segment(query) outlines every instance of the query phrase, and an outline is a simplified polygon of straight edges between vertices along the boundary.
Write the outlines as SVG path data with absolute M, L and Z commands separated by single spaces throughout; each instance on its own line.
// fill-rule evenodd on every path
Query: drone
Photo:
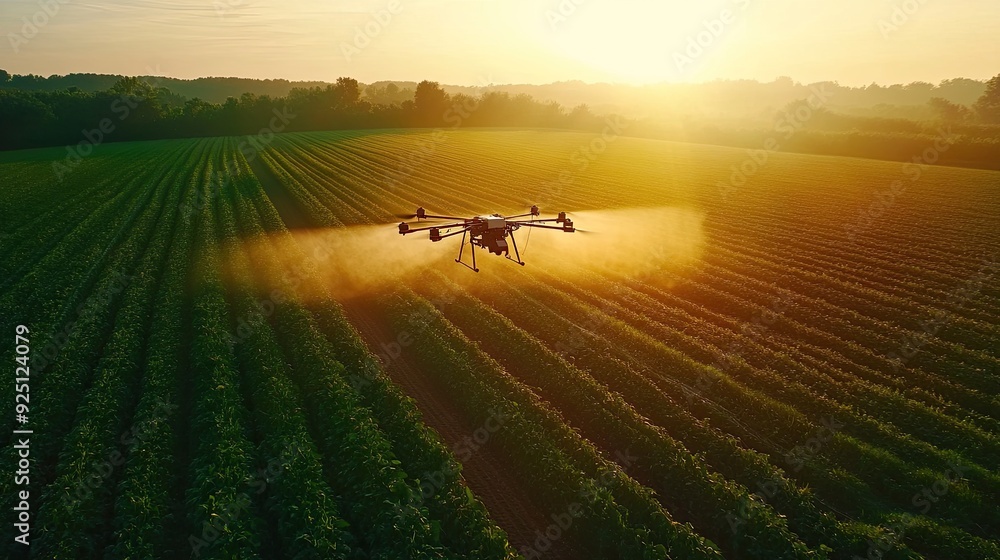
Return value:
M 565 212 L 560 212 L 556 218 L 544 219 L 536 219 L 540 214 L 538 206 L 533 204 L 528 213 L 514 216 L 505 216 L 494 214 L 465 218 L 427 214 L 423 207 L 418 208 L 416 213 L 405 217 L 419 220 L 453 220 L 453 223 L 415 228 L 402 221 L 398 226 L 400 235 L 406 235 L 422 231 L 429 231 L 429 238 L 433 243 L 449 237 L 462 234 L 462 243 L 456 262 L 479 272 L 476 262 L 476 246 L 498 256 L 502 255 L 522 266 L 526 263 L 521 259 L 514 235 L 515 231 L 522 227 L 550 229 L 571 233 L 576 231 L 572 219 L 568 218 Z M 472 255 L 472 265 L 470 266 L 462 260 L 463 252 L 468 237 Z M 507 241 L 508 236 L 514 249 L 515 258 L 511 258 Z M 450 231 L 458 227 L 458 231 Z M 555 223 L 562 225 L 548 225 Z

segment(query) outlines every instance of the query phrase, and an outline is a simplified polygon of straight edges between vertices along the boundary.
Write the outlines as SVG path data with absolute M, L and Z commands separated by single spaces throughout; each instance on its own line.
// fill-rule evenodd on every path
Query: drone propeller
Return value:
M 575 231 L 580 233 L 591 234 L 600 234 L 600 231 L 591 230 L 587 230 L 576 228 Z M 580 216 L 574 212 L 570 212 L 561 212 L 561 214 L 565 214 L 568 218 L 574 219 Z

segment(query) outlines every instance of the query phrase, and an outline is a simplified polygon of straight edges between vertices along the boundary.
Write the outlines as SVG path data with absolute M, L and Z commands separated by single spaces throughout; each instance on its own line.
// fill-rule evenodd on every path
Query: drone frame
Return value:
M 472 233 L 473 227 L 483 225 L 484 218 L 488 219 L 492 216 L 479 216 L 472 218 L 464 218 L 449 216 L 428 215 L 422 207 L 417 209 L 415 216 L 417 220 L 428 219 L 461 220 L 460 222 L 411 229 L 406 222 L 399 223 L 399 234 L 405 235 L 422 231 L 430 231 L 430 241 L 436 242 L 448 237 L 462 234 L 462 242 L 456 262 L 473 270 L 479 272 L 476 260 L 475 248 L 477 245 L 484 249 L 489 249 L 477 235 L 481 237 L 484 233 Z M 541 215 L 537 205 L 533 205 L 528 213 L 507 217 L 497 216 L 504 221 L 504 233 L 501 240 L 509 236 L 515 252 L 515 258 L 510 258 L 509 249 L 504 250 L 505 258 L 523 266 L 527 264 L 521 259 L 514 232 L 522 227 L 528 227 L 557 230 L 571 233 L 576 231 L 571 219 L 567 218 L 566 212 L 560 212 L 557 218 L 541 219 L 536 220 L 535 217 Z M 467 237 L 472 257 L 471 267 L 462 259 Z M 440 234 L 441 229 L 449 229 L 459 227 L 459 231 Z M 554 222 L 562 226 L 548 225 Z M 525 220 L 519 218 L 530 218 Z

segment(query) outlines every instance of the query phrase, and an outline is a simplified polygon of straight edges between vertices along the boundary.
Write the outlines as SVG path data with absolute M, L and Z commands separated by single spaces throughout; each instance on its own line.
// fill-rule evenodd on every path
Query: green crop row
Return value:
M 601 457 L 556 415 L 526 389 L 503 372 L 497 364 L 477 350 L 425 300 L 412 296 L 405 299 L 396 297 L 380 301 L 378 306 L 389 316 L 394 327 L 401 331 L 414 328 L 409 318 L 417 314 L 429 322 L 412 335 L 415 342 L 409 347 L 425 371 L 435 375 L 459 401 L 466 413 L 477 422 L 485 422 L 490 412 L 504 416 L 503 426 L 494 436 L 523 476 L 557 517 L 562 512 L 571 513 L 575 521 L 567 528 L 590 553 L 608 558 L 716 558 L 721 555 L 714 547 L 693 532 L 690 526 L 673 521 L 655 501 L 649 491 L 624 474 L 619 466 Z
M 405 481 L 406 476 L 381 430 L 361 405 L 343 375 L 343 365 L 337 362 L 307 311 L 294 298 L 294 291 L 279 283 L 280 301 L 270 301 L 275 308 L 269 318 L 291 367 L 289 371 L 300 394 L 309 422 L 313 429 L 312 435 L 322 453 L 327 481 L 343 499 L 339 506 L 358 540 L 373 558 L 439 558 L 445 553 L 440 543 L 440 524 L 428 517 L 415 492 Z M 245 197 L 238 197 L 238 221 L 245 235 L 251 237 L 262 232 L 257 218 Z M 278 260 L 255 268 L 257 282 L 264 286 L 273 286 L 280 273 L 272 268 Z
M 341 224 L 337 217 L 317 198 L 315 194 L 304 186 L 299 171 L 292 165 L 290 169 L 280 165 L 281 155 L 273 151 L 263 151 L 258 153 L 257 165 L 263 165 L 280 180 L 283 186 L 296 201 L 299 207 L 303 209 L 312 223 L 332 226 Z
M 48 358 L 43 350 L 32 359 L 40 411 L 34 428 L 54 436 L 43 441 L 40 451 L 44 463 L 57 452 L 61 437 L 68 429 L 84 389 L 89 385 L 93 368 L 109 338 L 124 292 L 136 278 L 134 272 L 145 247 L 154 231 L 153 226 L 163 210 L 170 192 L 173 174 L 163 176 L 154 181 L 130 211 L 111 216 L 114 221 L 109 224 L 107 216 L 98 216 L 96 221 L 76 229 L 71 236 L 83 244 L 102 228 L 113 228 L 117 233 L 106 248 L 97 244 L 82 251 L 67 243 L 60 244 L 46 260 L 53 259 L 54 268 L 80 255 L 94 262 L 90 267 L 74 267 L 57 276 L 39 277 L 36 290 L 49 296 L 48 303 L 62 318 L 52 326 L 63 331 L 51 333 L 58 352 L 54 359 Z M 125 230 L 137 226 L 138 235 L 125 236 Z M 48 304 L 34 303 L 36 314 Z M 70 324 L 73 331 L 65 333 Z
M 414 405 L 379 369 L 374 357 L 366 349 L 354 330 L 345 319 L 337 304 L 325 298 L 312 306 L 319 326 L 325 334 L 336 359 L 344 365 L 344 379 L 354 387 L 364 405 L 391 441 L 393 453 L 401 462 L 412 486 L 433 518 L 441 521 L 441 542 L 450 549 L 466 558 L 510 558 L 512 554 L 503 532 L 489 518 L 485 509 L 461 481 L 460 466 L 452 455 L 422 421 Z M 253 201 L 256 216 L 244 216 L 243 224 L 253 224 L 255 217 L 271 232 L 281 220 L 259 190 L 251 183 L 239 191 L 239 197 Z M 269 262 L 261 265 L 269 276 L 280 273 Z M 250 236 L 262 233 L 257 228 L 247 227 Z M 250 214 L 249 204 L 244 211 Z
M 131 271 L 142 254 L 143 245 L 152 233 L 152 226 L 161 210 L 164 197 L 169 194 L 169 182 L 161 177 L 136 175 L 135 184 L 147 184 L 139 204 L 130 211 L 120 208 L 117 212 L 104 215 L 96 213 L 70 235 L 70 243 L 80 243 L 79 247 L 60 245 L 44 259 L 45 267 L 34 269 L 36 284 L 6 293 L 0 308 L 30 324 L 37 335 L 32 336 L 31 385 L 31 407 L 28 427 L 46 436 L 34 439 L 32 449 L 32 496 L 37 507 L 45 485 L 55 478 L 56 457 L 85 388 L 89 386 L 92 368 L 96 367 L 102 349 L 113 329 L 113 318 L 120 304 L 123 292 L 132 283 L 125 274 Z M 42 296 L 51 297 L 52 316 L 58 311 L 60 317 L 34 322 L 35 317 L 46 317 L 39 309 L 39 304 L 26 305 L 28 299 Z M 115 231 L 111 248 L 97 244 L 87 245 L 86 240 L 98 238 L 105 229 Z M 0 481 L 5 507 L 14 496 L 12 477 Z M 124 238 L 120 228 L 138 223 L 144 228 L 135 238 Z M 189 152 L 194 143 L 187 143 L 173 157 Z M 60 351 L 57 360 L 48 351 L 51 347 Z M 4 457 L 13 450 L 5 444 Z M 89 264 L 73 266 L 78 259 Z M 7 525 L 2 534 L 9 534 L 11 527 Z M 74 326 L 72 331 L 63 331 L 70 325 Z M 158 200 L 152 203 L 155 192 Z M 5 432 L 5 442 L 10 432 Z
M 304 185 L 306 189 L 333 213 L 341 223 L 370 223 L 374 217 L 370 211 L 370 201 L 366 199 L 366 193 L 337 184 L 342 178 L 338 174 L 329 172 L 320 164 L 309 157 L 307 153 L 300 151 L 281 152 L 276 151 L 270 155 Z
M 263 525 L 252 498 L 257 480 L 254 468 L 253 447 L 249 439 L 248 414 L 241 397 L 240 378 L 233 349 L 229 315 L 221 272 L 222 255 L 220 249 L 221 233 L 216 224 L 215 211 L 219 201 L 214 200 L 202 207 L 194 261 L 203 273 L 194 281 L 192 320 L 193 339 L 190 351 L 193 384 L 190 429 L 191 462 L 188 468 L 185 497 L 189 534 L 187 554 L 200 558 L 259 558 Z
M 873 302 L 882 298 L 881 293 L 868 288 L 852 290 L 869 296 L 865 299 L 850 293 L 839 294 L 830 288 L 818 290 L 814 285 L 830 282 L 825 274 L 785 268 L 759 257 L 730 254 L 725 261 L 728 267 L 733 267 L 744 261 L 750 261 L 753 271 L 743 268 L 743 274 L 728 272 L 721 274 L 723 281 L 726 277 L 733 278 L 732 283 L 715 283 L 716 288 L 731 286 L 742 289 L 728 292 L 732 294 L 757 293 L 748 285 L 761 285 L 762 279 L 774 274 L 782 274 L 784 286 L 799 293 L 810 305 L 801 309 L 789 308 L 789 316 L 808 324 L 819 310 L 825 315 L 824 329 L 847 340 L 872 349 L 878 355 L 887 354 L 890 350 L 899 353 L 903 339 L 922 336 L 919 323 L 935 316 L 938 310 L 927 308 L 917 311 L 909 321 L 904 320 L 903 312 L 894 308 L 882 309 L 883 318 L 879 319 L 875 311 L 881 306 Z M 947 379 L 958 379 L 966 386 L 997 389 L 1000 385 L 979 385 L 986 380 L 977 375 L 977 368 L 997 368 L 997 359 L 984 353 L 982 349 L 992 347 L 989 333 L 965 332 L 960 344 L 950 341 L 947 337 L 932 337 L 926 341 L 922 355 L 934 358 L 923 363 L 925 368 Z M 949 331 L 964 321 L 959 318 L 949 323 Z M 950 289 L 955 290 L 963 284 L 958 280 Z M 974 276 L 976 270 L 971 270 L 966 278 Z M 945 305 L 946 298 L 938 303 Z
M 914 490 L 933 484 L 936 478 L 932 471 L 918 469 L 915 465 L 933 464 L 936 471 L 942 471 L 955 462 L 968 467 L 966 483 L 982 490 L 984 496 L 991 496 L 997 484 L 995 475 L 953 453 L 940 451 L 900 434 L 895 434 L 869 419 L 851 414 L 831 401 L 818 398 L 800 398 L 783 397 L 784 403 L 764 394 L 762 388 L 770 387 L 778 395 L 794 390 L 794 383 L 783 380 L 774 371 L 727 368 L 725 377 L 711 385 L 705 394 L 732 410 L 740 410 L 750 425 L 768 426 L 771 432 L 768 437 L 789 447 L 811 438 L 824 417 L 832 413 L 844 426 L 842 430 L 832 435 L 829 442 L 819 450 L 819 454 L 867 482 L 875 490 L 894 500 L 902 507 L 909 507 Z M 653 364 L 662 371 L 671 371 L 683 382 L 693 386 L 706 374 L 698 372 L 701 367 L 682 355 L 653 338 L 645 328 L 634 327 L 614 319 L 605 323 L 598 332 L 619 342 L 618 346 L 642 363 Z M 978 519 L 990 519 L 999 514 L 971 492 L 954 494 L 944 507 L 935 508 L 934 515 L 944 521 L 960 523 L 975 531 Z M 532 290 L 534 296 L 566 313 L 578 304 L 556 289 Z M 862 434 L 860 438 L 851 436 L 852 430 Z M 885 446 L 899 454 L 887 452 Z M 585 310 L 576 313 L 584 316 Z M 753 397 L 756 392 L 762 399 Z
M 92 166 L 86 175 L 79 178 L 84 186 L 49 208 L 39 210 L 38 214 L 6 239 L 0 261 L 0 290 L 6 290 L 35 266 L 74 229 L 89 216 L 106 206 L 126 204 L 142 187 L 142 182 L 135 181 L 123 188 L 117 181 L 117 176 L 109 174 L 104 166 Z M 140 159 L 121 162 L 124 176 L 134 177 L 142 174 L 144 161 Z M 4 194 L 16 200 L 22 197 L 21 193 Z M 22 207 L 21 211 L 30 215 L 31 209 Z M 37 190 L 45 190 L 36 185 L 25 183 Z
M 768 324 L 749 327 L 769 333 L 767 338 L 758 337 L 750 343 L 741 344 L 741 356 L 746 356 L 748 360 L 757 357 L 751 353 L 758 346 L 772 349 L 775 354 L 814 364 L 839 381 L 865 380 L 902 393 L 931 407 L 940 408 L 956 418 L 969 419 L 975 426 L 997 427 L 999 422 L 956 403 L 964 402 L 980 409 L 989 409 L 988 400 L 982 395 L 960 385 L 911 369 L 906 377 L 886 374 L 892 369 L 884 358 L 882 368 L 876 369 L 860 360 L 848 358 L 854 354 L 872 356 L 871 352 L 854 343 L 845 342 L 807 323 L 784 321 L 788 325 L 786 333 L 774 332 L 778 314 L 766 308 L 756 308 L 764 310 L 751 317 L 768 318 Z M 682 314 L 684 319 L 673 327 L 689 334 L 691 338 L 715 341 L 717 347 L 733 346 L 731 333 L 745 328 L 738 319 L 708 310 L 702 305 L 656 287 L 624 279 L 625 283 L 634 295 L 656 303 L 650 312 L 660 310 L 674 314 Z M 773 301 L 782 301 L 783 310 L 793 305 L 794 300 L 785 291 L 785 298 L 778 294 Z M 758 286 L 758 297 L 766 301 L 771 298 Z M 773 356 L 760 355 L 759 359 L 764 363 L 769 363 Z M 691 281 L 695 285 L 701 282 Z
M 844 419 L 847 425 L 845 431 L 854 434 L 862 440 L 890 451 L 903 460 L 943 468 L 950 462 L 971 463 L 973 480 L 991 492 L 996 492 L 1000 485 L 1000 480 L 977 464 L 993 464 L 996 457 L 1000 456 L 995 437 L 972 426 L 958 423 L 936 411 L 908 402 L 902 407 L 899 403 L 887 402 L 885 407 L 872 407 L 873 414 L 886 415 L 895 420 L 899 427 L 880 422 L 856 410 L 850 410 L 846 405 L 851 399 L 822 395 L 805 386 L 806 379 L 799 376 L 791 380 L 764 369 L 755 369 L 741 366 L 729 368 L 726 373 L 745 385 L 762 389 L 814 419 L 831 414 Z M 913 435 L 901 432 L 900 428 L 926 435 L 934 442 L 949 446 L 941 449 L 919 440 Z M 647 319 L 629 321 L 635 328 L 647 332 L 656 332 Z M 748 316 L 768 312 L 765 308 L 755 304 L 748 304 Z M 859 399 L 872 400 L 878 398 L 877 392 L 870 388 Z M 838 386 L 819 377 L 820 383 L 816 387 L 824 391 L 828 384 L 835 390 Z M 788 321 L 783 317 L 778 317 L 773 324 L 777 330 Z M 916 427 L 929 424 L 925 431 Z M 769 333 L 764 340 L 772 338 Z
M 498 296 L 491 302 L 503 313 L 515 319 L 519 327 L 536 336 L 542 337 L 552 347 L 572 350 L 571 357 L 575 363 L 595 374 L 606 372 L 601 378 L 611 387 L 629 393 L 629 403 L 643 403 L 642 394 L 649 395 L 650 388 L 657 392 L 666 391 L 659 400 L 654 399 L 644 411 L 652 415 L 662 412 L 664 406 L 682 407 L 693 412 L 695 416 L 711 418 L 714 425 L 729 429 L 733 433 L 743 433 L 744 423 L 731 424 L 733 413 L 725 409 L 702 408 L 699 390 L 711 397 L 719 381 L 705 387 L 697 384 L 689 386 L 664 384 L 655 376 L 632 370 L 638 364 L 640 372 L 646 368 L 643 363 L 621 353 L 621 343 L 612 338 L 606 339 L 588 336 L 577 344 L 565 344 L 573 341 L 573 323 L 562 316 L 573 316 L 565 306 L 559 307 L 559 313 L 553 313 L 544 301 L 524 299 L 515 292 L 505 293 L 501 286 L 495 286 L 488 293 Z M 826 500 L 836 503 L 838 508 L 852 511 L 871 501 L 872 490 L 836 476 L 834 466 L 822 464 L 822 454 L 807 454 L 791 463 L 784 447 L 776 452 L 768 443 L 760 449 L 770 454 L 775 462 L 793 469 L 789 474 L 809 485 Z M 739 473 L 748 467 L 730 464 L 726 456 L 716 454 L 717 462 L 728 478 L 741 479 Z M 679 418 L 677 411 L 664 415 L 663 426 L 678 427 Z M 817 432 L 802 441 L 803 445 L 815 438 L 821 448 L 828 444 L 826 435 Z M 611 319 L 589 321 L 576 318 L 576 324 L 593 329 Z M 774 479 L 769 475 L 746 481 L 750 486 L 767 485 Z M 640 391 L 628 391 L 630 378 L 645 387 Z M 868 534 L 862 526 L 849 541 L 857 543 L 857 536 Z M 808 533 L 808 523 L 798 523 L 796 527 Z M 788 513 L 799 511 L 809 520 L 809 511 L 796 508 Z M 875 502 L 869 509 L 879 510 L 884 507 Z M 748 432 L 750 442 L 755 441 L 756 432 Z M 691 451 L 706 452 L 702 447 L 696 447 Z M 793 515 L 789 521 L 795 523 L 798 519 Z M 780 499 L 788 493 L 780 493 L 776 499 Z M 770 437 L 760 441 L 770 442 Z M 877 517 L 871 522 L 878 523 Z
M 122 460 L 126 450 L 121 439 L 129 430 L 130 407 L 136 401 L 137 385 L 144 365 L 150 318 L 162 271 L 177 224 L 168 209 L 176 206 L 184 192 L 170 179 L 164 188 L 167 198 L 149 208 L 149 214 L 136 223 L 149 236 L 133 236 L 123 249 L 139 258 L 135 269 L 137 278 L 124 292 L 121 308 L 116 317 L 113 330 L 75 415 L 78 420 L 72 426 L 49 423 L 43 412 L 39 422 L 47 434 L 57 434 L 67 430 L 53 481 L 44 487 L 39 515 L 41 540 L 37 543 L 43 553 L 55 558 L 89 556 L 106 547 L 111 529 L 108 525 Z M 46 406 L 61 406 L 50 401 Z
M 787 354 L 793 351 L 755 354 L 754 350 L 772 345 L 772 334 L 760 332 L 748 336 L 738 332 L 730 332 L 716 343 L 738 341 L 741 363 L 730 365 L 726 372 L 736 379 L 752 379 L 747 385 L 767 389 L 770 394 L 814 417 L 830 415 L 849 420 L 849 429 L 865 441 L 876 443 L 913 462 L 946 466 L 948 460 L 956 460 L 942 453 L 950 449 L 964 452 L 963 462 L 976 461 L 983 464 L 994 463 L 991 451 L 995 437 L 970 425 L 964 424 L 893 392 L 851 378 L 832 381 L 828 372 L 823 373 L 790 360 Z M 697 338 L 669 337 L 664 325 L 657 322 L 659 304 L 649 300 L 642 315 L 625 311 L 626 303 L 619 308 L 619 316 L 631 326 L 658 337 L 690 356 L 710 364 L 719 351 L 712 351 L 708 345 L 712 337 L 701 336 Z M 782 370 L 782 381 L 764 377 L 757 373 L 769 369 Z M 931 444 L 942 445 L 944 449 L 932 449 L 916 438 L 924 434 Z M 758 317 L 772 312 L 763 307 L 755 306 L 753 315 Z M 893 419 L 910 433 L 902 434 L 892 423 Z
M 759 503 L 745 488 L 732 484 L 709 470 L 703 462 L 662 430 L 652 426 L 618 395 L 558 357 L 534 339 L 520 331 L 507 320 L 484 305 L 467 297 L 459 297 L 455 304 L 448 307 L 444 315 L 492 356 L 500 361 L 512 375 L 521 376 L 521 381 L 539 389 L 539 395 L 554 406 L 592 442 L 608 441 L 626 447 L 641 458 L 636 464 L 637 478 L 656 491 L 665 507 L 691 520 L 697 530 L 734 554 L 786 558 L 824 557 L 809 550 L 787 529 L 785 521 L 770 508 Z
M 258 312 L 256 295 L 252 287 L 249 260 L 240 245 L 232 201 L 234 190 L 228 184 L 218 199 L 223 242 L 229 248 L 225 253 L 231 314 L 233 332 L 248 335 L 234 345 L 238 362 L 256 429 L 261 434 L 259 479 L 254 492 L 264 498 L 264 509 L 275 522 L 280 541 L 272 546 L 276 553 L 302 559 L 348 558 L 350 535 L 345 530 L 349 524 L 342 520 L 332 491 L 324 482 L 321 457 L 309 435 L 303 411 L 288 374 L 282 351 L 271 328 L 262 321 L 256 321 L 247 333 L 243 333 L 246 323 L 241 324 L 237 318 L 252 317 Z
M 178 230 L 173 241 L 154 310 L 141 392 L 132 426 L 126 434 L 128 445 L 123 474 L 116 493 L 113 546 L 107 557 L 119 559 L 165 556 L 188 556 L 188 542 L 174 533 L 185 524 L 178 519 L 174 497 L 179 479 L 175 453 L 178 447 L 180 419 L 181 385 L 186 380 L 183 371 L 189 341 L 185 343 L 184 308 L 187 299 L 186 288 L 192 266 L 189 259 L 198 225 L 198 216 L 181 215 L 176 218 Z M 203 188 L 211 165 L 202 165 L 189 179 L 183 205 Z
M 65 383 L 84 382 L 106 341 L 122 290 L 130 283 L 136 256 L 149 231 L 141 231 L 137 240 L 127 240 L 126 234 L 157 196 L 161 202 L 167 194 L 163 176 L 156 176 L 157 168 L 148 175 L 137 175 L 124 191 L 136 188 L 138 200 L 130 201 L 128 196 L 112 197 L 108 204 L 92 214 L 54 248 L 28 273 L 0 298 L 0 309 L 31 324 L 33 330 L 31 368 L 36 398 L 75 401 L 81 393 Z M 57 405 L 56 409 L 38 407 L 46 414 L 73 414 L 74 406 Z M 13 384 L 4 385 L 3 394 L 13 402 Z M 51 392 L 42 390 L 49 378 L 56 378 Z M 5 431 L 0 437 L 0 442 L 8 443 L 11 431 Z M 59 444 L 58 436 L 42 440 L 47 444 Z M 126 252 L 112 250 L 119 245 L 130 247 Z M 182 152 L 187 154 L 195 144 L 189 143 Z M 162 172 L 169 169 L 169 161 L 163 164 Z M 106 231 L 114 232 L 109 238 L 103 235 Z M 68 380 L 59 378 L 69 374 Z M 154 210 L 161 207 L 152 203 Z

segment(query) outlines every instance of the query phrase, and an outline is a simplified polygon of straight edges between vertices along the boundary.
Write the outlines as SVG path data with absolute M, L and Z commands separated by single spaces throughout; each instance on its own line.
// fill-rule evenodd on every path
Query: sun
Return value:
M 595 74 L 603 75 L 605 80 L 632 83 L 652 83 L 678 79 L 673 53 L 683 51 L 688 36 L 696 37 L 703 23 L 712 19 L 713 8 L 698 3 L 678 2 L 651 2 L 632 0 L 619 0 L 615 2 L 578 3 L 566 2 L 559 5 L 572 5 L 576 8 L 562 13 L 549 14 L 548 27 L 540 38 L 553 53 L 576 64 L 591 68 Z

